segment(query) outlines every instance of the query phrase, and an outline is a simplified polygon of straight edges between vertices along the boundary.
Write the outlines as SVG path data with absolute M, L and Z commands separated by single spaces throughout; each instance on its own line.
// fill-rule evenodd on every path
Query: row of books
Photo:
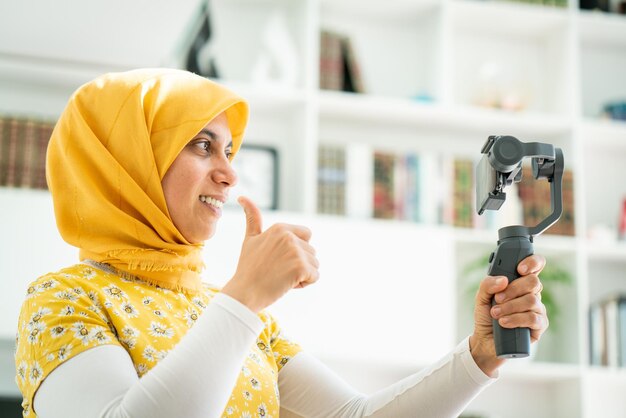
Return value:
M 45 163 L 47 146 L 55 123 L 28 118 L 20 118 L 5 116 L 0 118 L 0 186 L 42 189 L 47 189 L 45 173 Z
M 320 68 L 319 77 L 320 89 L 343 91 L 350 92 L 363 93 L 364 90 L 360 67 L 355 52 L 354 48 L 349 37 L 344 34 L 327 30 L 322 30 L 320 38 Z
M 524 224 L 528 226 L 534 226 L 538 224 L 542 221 L 552 212 L 550 194 L 550 184 L 546 181 L 539 181 L 534 179 L 532 175 L 532 171 L 530 167 L 524 167 L 522 179 L 519 184 L 519 195 L 523 203 L 523 214 Z M 560 219 L 545 232 L 548 234 L 572 236 L 575 235 L 573 176 L 572 170 L 565 170 L 563 174 L 562 191 L 563 203 L 563 211 Z
M 626 367 L 626 295 L 622 294 L 618 294 L 604 299 L 591 305 L 589 311 L 590 361 L 590 365 L 614 367 Z
M 320 146 L 318 154 L 318 187 L 317 200 L 319 213 L 398 220 L 431 224 L 444 224 L 467 228 L 490 229 L 499 226 L 518 224 L 535 226 L 551 212 L 549 182 L 533 180 L 530 168 L 525 168 L 521 183 L 507 188 L 507 201 L 498 212 L 488 211 L 480 217 L 476 214 L 475 199 L 475 169 L 477 161 L 429 153 L 396 153 L 369 149 L 366 145 L 358 144 L 345 147 L 325 145 Z M 571 171 L 565 170 L 563 186 L 563 213 L 560 220 L 545 233 L 574 236 L 574 216 L 573 177 Z

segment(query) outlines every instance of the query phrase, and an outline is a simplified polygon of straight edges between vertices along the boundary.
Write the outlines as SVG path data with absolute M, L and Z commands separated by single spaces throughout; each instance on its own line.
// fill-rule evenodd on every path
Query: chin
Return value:
M 198 235 L 196 243 L 201 243 L 210 239 L 215 235 L 216 229 L 217 228 L 212 228 L 209 230 L 205 231 L 201 234 Z

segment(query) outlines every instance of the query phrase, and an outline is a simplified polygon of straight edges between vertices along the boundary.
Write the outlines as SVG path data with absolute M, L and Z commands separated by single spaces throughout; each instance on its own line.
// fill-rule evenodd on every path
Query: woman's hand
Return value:
M 253 312 L 258 312 L 273 303 L 291 289 L 305 287 L 317 281 L 319 277 L 318 269 L 319 265 L 314 248 L 309 243 L 311 231 L 303 226 L 284 224 L 276 224 L 262 232 L 262 219 L 260 209 L 249 199 L 241 196 L 238 201 L 245 211 L 246 217 L 246 235 L 244 239 L 237 269 L 233 277 L 223 288 L 222 292 L 236 299 L 250 308 Z
M 518 266 L 518 272 L 523 275 L 509 284 L 507 278 L 503 276 L 486 277 L 481 283 L 476 296 L 476 302 L 474 314 L 475 326 L 474 332 L 470 339 L 470 350 L 476 363 L 487 375 L 491 375 L 505 360 L 496 357 L 492 325 L 492 318 L 497 319 L 502 327 L 507 328 L 525 327 L 530 328 L 531 343 L 538 341 L 549 325 L 545 307 L 541 301 L 541 292 L 543 287 L 538 276 L 545 265 L 545 259 L 537 255 L 532 255 L 521 261 Z M 494 297 L 497 304 L 492 307 L 491 302 Z

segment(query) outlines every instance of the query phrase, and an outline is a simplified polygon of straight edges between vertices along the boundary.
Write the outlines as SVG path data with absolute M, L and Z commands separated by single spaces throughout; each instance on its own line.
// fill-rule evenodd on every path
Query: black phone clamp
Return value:
M 522 180 L 522 159 L 532 157 L 532 171 L 534 179 L 547 179 L 550 184 L 551 206 L 552 211 L 543 221 L 532 227 L 517 225 L 503 227 L 498 230 L 497 249 L 490 255 L 488 274 L 492 276 L 507 276 L 509 283 L 520 277 L 517 271 L 517 266 L 520 261 L 534 253 L 533 246 L 534 236 L 542 233 L 557 221 L 562 213 L 562 180 L 564 165 L 563 151 L 549 144 L 535 142 L 525 143 L 512 136 L 489 136 L 481 151 L 483 155 L 478 165 L 476 173 L 476 205 L 479 216 L 486 210 L 498 210 L 505 201 L 504 187 Z M 527 357 L 530 352 L 530 328 L 503 328 L 494 318 L 493 327 L 496 355 L 501 358 L 518 358 Z

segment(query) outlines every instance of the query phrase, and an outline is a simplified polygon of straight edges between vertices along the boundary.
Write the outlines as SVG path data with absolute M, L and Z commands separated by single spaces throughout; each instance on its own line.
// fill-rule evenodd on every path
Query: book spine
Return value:
M 320 37 L 320 81 L 320 89 L 333 90 L 342 90 L 344 82 L 344 73 L 342 51 L 342 43 L 341 36 L 335 33 L 328 31 L 322 31 Z
M 375 218 L 389 219 L 393 219 L 395 215 L 394 179 L 395 155 L 382 152 L 374 152 L 374 179 L 373 202 L 373 210 Z
M 469 228 L 473 227 L 472 201 L 473 193 L 473 179 L 472 175 L 473 169 L 473 164 L 471 160 L 459 159 L 455 159 L 453 163 L 453 213 L 452 215 L 454 227 L 460 227 Z
M 344 215 L 345 213 L 345 183 L 346 179 L 345 170 L 345 149 L 326 146 L 321 146 L 318 151 L 318 213 Z
M 590 364 L 597 366 L 605 366 L 615 368 L 622 367 L 626 367 L 626 297 L 622 294 L 618 294 L 599 301 L 590 306 L 589 313 Z
M 37 170 L 34 182 L 34 187 L 40 189 L 47 189 L 46 170 L 46 154 L 48 145 L 54 128 L 54 124 L 43 122 L 38 124 L 37 129 L 37 152 L 35 157 Z
M 17 185 L 18 169 L 18 156 L 19 140 L 20 120 L 14 118 L 9 120 L 9 132 L 7 150 L 6 177 L 4 186 L 13 187 Z
M 618 330 L 618 345 L 619 349 L 618 358 L 620 367 L 626 367 L 626 297 L 622 296 L 619 299 L 617 310 Z
M 345 35 L 342 40 L 342 52 L 345 70 L 343 90 L 346 91 L 358 93 L 364 93 L 363 81 L 362 79 L 360 66 L 357 59 L 354 47 L 350 38 Z
M 595 303 L 590 306 L 589 313 L 590 339 L 589 343 L 590 347 L 590 364 L 596 366 L 604 366 L 608 364 L 607 356 L 606 335 L 605 316 L 603 307 L 601 303 Z
M 9 139 L 10 133 L 10 124 L 8 118 L 1 117 L 0 120 L 0 186 L 4 186 L 7 184 L 8 162 Z
M 405 210 L 405 218 L 403 219 L 413 222 L 420 222 L 419 201 L 419 157 L 415 154 L 409 154 L 405 156 L 405 165 L 406 169 L 405 178 L 406 186 L 405 188 L 406 192 L 404 200 Z
M 393 194 L 394 198 L 394 218 L 400 220 L 406 220 L 406 204 L 405 200 L 408 192 L 407 183 L 407 173 L 406 160 L 405 156 L 399 156 L 395 159 L 394 172 L 394 190 Z
M 23 147 L 22 170 L 20 182 L 20 187 L 30 188 L 34 187 L 34 174 L 37 170 L 37 162 L 35 158 L 36 140 L 36 122 L 30 119 L 24 121 L 23 138 Z
M 618 300 L 612 297 L 611 299 L 604 301 L 602 308 L 604 309 L 606 332 L 606 365 L 610 367 L 618 367 L 619 363 L 618 357 L 619 349 L 619 344 L 618 313 Z

